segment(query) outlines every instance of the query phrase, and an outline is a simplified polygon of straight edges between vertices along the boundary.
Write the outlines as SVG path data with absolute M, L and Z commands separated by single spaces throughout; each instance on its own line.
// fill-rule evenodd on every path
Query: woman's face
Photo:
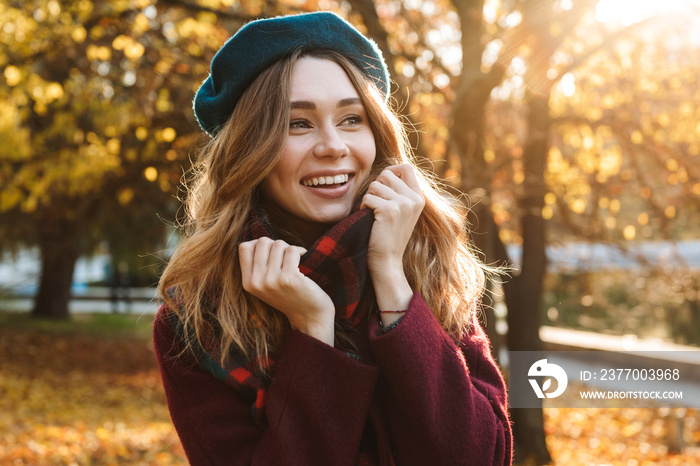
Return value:
M 358 94 L 344 70 L 335 62 L 327 59 L 304 57 L 295 62 L 291 78 L 291 108 L 288 133 L 280 160 L 262 183 L 262 191 L 267 198 L 287 212 L 292 226 L 301 233 L 322 225 L 333 224 L 349 215 L 362 183 L 368 175 L 375 159 L 376 150 L 374 137 L 370 127 L 366 111 Z

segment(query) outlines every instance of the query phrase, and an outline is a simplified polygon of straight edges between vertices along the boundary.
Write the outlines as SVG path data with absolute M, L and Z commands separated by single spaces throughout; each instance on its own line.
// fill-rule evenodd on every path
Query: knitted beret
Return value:
M 382 53 L 374 42 L 364 36 L 351 24 L 332 12 L 314 12 L 253 21 L 240 28 L 221 48 L 212 59 L 210 74 L 196 93 L 193 104 L 195 117 L 203 130 L 213 137 L 228 119 L 242 94 L 261 72 L 280 59 L 298 50 L 326 49 L 338 52 L 350 59 L 374 82 L 388 99 L 389 93 L 389 75 Z

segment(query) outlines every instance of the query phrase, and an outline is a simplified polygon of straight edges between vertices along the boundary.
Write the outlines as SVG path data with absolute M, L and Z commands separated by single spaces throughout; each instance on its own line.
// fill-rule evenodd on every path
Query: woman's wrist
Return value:
M 334 346 L 334 320 L 331 320 L 330 323 L 319 323 L 307 321 L 296 325 L 292 324 L 291 327 L 303 333 L 319 340 L 331 346 Z
M 379 316 L 382 326 L 386 328 L 386 327 L 390 326 L 401 319 L 405 315 L 406 310 L 401 310 L 389 312 L 382 312 L 380 308 Z
M 321 341 L 331 346 L 334 346 L 335 326 L 335 308 L 331 301 L 323 310 L 317 313 L 311 313 L 307 314 L 293 322 L 290 321 L 290 325 L 297 330 Z
M 393 312 L 380 312 L 380 317 L 383 325 L 386 326 L 391 324 L 403 316 L 413 296 L 413 291 L 406 278 L 402 268 L 399 271 L 390 269 L 386 270 L 386 273 L 372 273 L 372 279 L 379 311 L 395 311 Z

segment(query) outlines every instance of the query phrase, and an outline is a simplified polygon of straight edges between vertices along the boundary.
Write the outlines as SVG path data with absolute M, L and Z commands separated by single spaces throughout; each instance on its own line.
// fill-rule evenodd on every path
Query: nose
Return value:
M 330 127 L 323 128 L 320 132 L 313 151 L 314 155 L 319 158 L 340 158 L 348 155 L 349 151 L 348 147 L 338 130 L 334 125 L 329 125 Z

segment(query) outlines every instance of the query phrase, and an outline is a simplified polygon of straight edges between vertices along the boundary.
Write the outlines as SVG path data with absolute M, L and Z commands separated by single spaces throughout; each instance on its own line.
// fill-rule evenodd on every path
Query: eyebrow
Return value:
M 307 101 L 295 101 L 291 103 L 291 109 L 307 109 L 312 110 L 316 108 L 315 102 Z M 339 101 L 337 105 L 338 108 L 359 104 L 362 105 L 362 103 L 360 99 L 356 97 L 346 98 Z

